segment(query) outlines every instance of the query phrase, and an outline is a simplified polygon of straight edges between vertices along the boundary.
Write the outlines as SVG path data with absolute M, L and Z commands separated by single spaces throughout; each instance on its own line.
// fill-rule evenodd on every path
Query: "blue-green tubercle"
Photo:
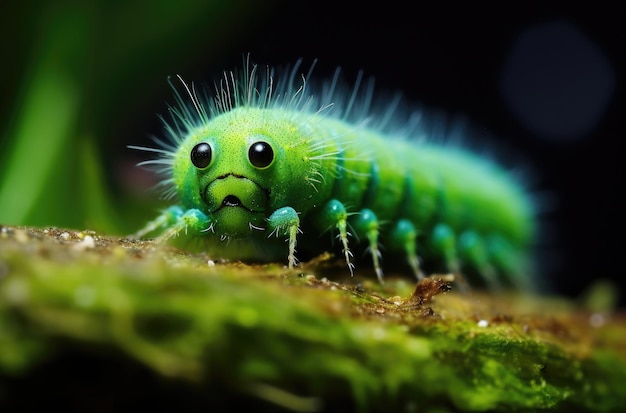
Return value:
M 528 285 L 529 255 L 535 233 L 535 218 L 533 202 L 522 186 L 503 168 L 466 150 L 429 137 L 430 131 L 412 116 L 402 123 L 393 101 L 380 114 L 371 109 L 371 87 L 346 93 L 337 87 L 337 77 L 314 94 L 308 91 L 307 76 L 298 77 L 298 64 L 280 80 L 269 70 L 263 75 L 247 63 L 243 76 L 227 72 L 212 98 L 181 81 L 184 95 L 175 90 L 176 106 L 170 108 L 172 121 L 165 122 L 168 141 L 158 140 L 161 149 L 133 147 L 154 152 L 159 158 L 141 163 L 158 165 L 167 197 L 179 200 L 135 235 L 142 237 L 161 230 L 160 240 L 185 239 L 189 248 L 199 248 L 216 257 L 257 261 L 285 260 L 290 268 L 296 266 L 299 249 L 312 253 L 332 249 L 342 254 L 351 273 L 354 267 L 353 250 L 367 250 L 375 273 L 383 282 L 383 257 L 401 257 L 407 270 L 419 278 L 432 270 L 478 274 L 489 284 Z

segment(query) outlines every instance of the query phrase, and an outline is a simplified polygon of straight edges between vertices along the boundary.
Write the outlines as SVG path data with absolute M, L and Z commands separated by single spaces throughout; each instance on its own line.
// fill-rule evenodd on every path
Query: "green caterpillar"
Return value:
M 338 73 L 314 95 L 307 90 L 309 74 L 298 76 L 299 63 L 286 72 L 286 78 L 276 81 L 273 69 L 259 75 L 258 67 L 246 62 L 243 75 L 226 72 L 213 98 L 182 82 L 187 97 L 175 90 L 176 106 L 170 107 L 171 122 L 164 121 L 168 141 L 157 140 L 161 148 L 129 147 L 156 153 L 158 157 L 138 165 L 157 165 L 167 198 L 178 197 L 179 204 L 169 208 L 135 235 L 141 238 L 160 229 L 162 241 L 184 233 L 197 247 L 222 258 L 264 261 L 287 259 L 289 269 L 297 265 L 296 249 L 319 253 L 330 247 L 340 249 L 351 274 L 354 268 L 353 249 L 368 250 L 377 278 L 383 283 L 382 245 L 386 256 L 400 258 L 418 279 L 424 277 L 421 267 L 476 275 L 489 285 L 528 285 L 530 253 L 535 233 L 535 214 L 533 202 L 520 183 L 502 168 L 463 149 L 428 140 L 429 131 L 410 116 L 400 125 L 396 99 L 377 117 L 372 108 L 372 86 L 360 89 L 361 75 L 349 94 L 338 86 Z M 320 235 L 329 231 L 337 236 L 339 246 L 326 245 Z

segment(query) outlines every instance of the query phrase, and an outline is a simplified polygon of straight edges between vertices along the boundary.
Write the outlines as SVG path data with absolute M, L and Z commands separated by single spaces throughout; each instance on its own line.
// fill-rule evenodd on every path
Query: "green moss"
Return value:
M 251 402 L 260 409 L 277 405 L 294 410 L 338 409 L 444 411 L 566 411 L 574 406 L 582 411 L 618 411 L 626 402 L 625 324 L 618 314 L 606 316 L 601 326 L 594 326 L 572 303 L 544 298 L 447 291 L 449 284 L 432 278 L 414 287 L 410 279 L 390 277 L 384 287 L 377 284 L 374 277 L 332 282 L 321 277 L 332 274 L 330 260 L 311 263 L 292 273 L 277 265 L 261 266 L 209 263 L 203 258 L 146 242 L 115 239 L 95 234 L 61 230 L 1 227 L 0 238 L 0 402 L 14 407 L 22 389 L 37 383 L 43 367 L 71 356 L 71 363 L 88 363 L 94 366 L 93 375 L 103 374 L 99 360 L 115 360 L 120 366 L 111 374 L 126 374 L 128 366 L 140 366 L 162 382 L 181 385 L 162 392 L 146 378 L 143 384 L 155 390 L 154 403 L 165 403 L 166 394 L 184 394 L 188 404 L 209 407 Z M 71 379 L 59 370 L 59 381 Z M 190 396 L 189 389 L 202 389 Z M 105 385 L 115 387 L 115 379 Z

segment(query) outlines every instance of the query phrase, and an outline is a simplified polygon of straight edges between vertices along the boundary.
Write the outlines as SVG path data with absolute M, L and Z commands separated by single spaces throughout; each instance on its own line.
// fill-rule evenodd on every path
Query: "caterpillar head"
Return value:
M 170 80 L 174 93 L 176 104 L 170 107 L 171 122 L 162 118 L 168 140 L 154 139 L 162 148 L 128 146 L 135 149 L 156 153 L 158 158 L 142 162 L 138 165 L 154 166 L 157 172 L 165 177 L 158 185 L 164 189 L 164 197 L 168 199 L 177 196 L 185 209 L 200 209 L 211 218 L 212 231 L 226 238 L 241 238 L 266 227 L 266 219 L 279 208 L 289 206 L 303 215 L 319 206 L 321 200 L 329 196 L 336 173 L 339 151 L 328 133 L 320 133 L 319 123 L 325 117 L 316 115 L 332 105 L 306 93 L 306 78 L 297 83 L 299 61 L 282 81 L 274 83 L 272 70 L 268 70 L 265 76 L 258 76 L 257 67 L 246 61 L 244 74 L 240 76 L 233 72 L 225 73 L 213 97 L 209 97 L 206 90 L 199 96 L 193 84 L 188 85 L 178 76 L 185 93 L 181 94 Z
M 266 109 L 239 107 L 218 116 L 192 131 L 175 153 L 172 167 L 174 184 L 179 197 L 186 208 L 197 208 L 213 218 L 215 233 L 236 239 L 247 236 L 253 231 L 265 228 L 266 218 L 277 209 L 284 206 L 292 206 L 299 211 L 310 203 L 317 188 L 306 184 L 307 180 L 315 171 L 316 163 L 307 159 L 308 147 L 293 123 L 277 117 L 276 111 Z

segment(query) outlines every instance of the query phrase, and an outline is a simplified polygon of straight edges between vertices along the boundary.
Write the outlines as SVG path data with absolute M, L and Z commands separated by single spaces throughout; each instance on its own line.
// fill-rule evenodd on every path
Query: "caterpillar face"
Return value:
M 239 109 L 215 118 L 206 128 L 188 136 L 175 155 L 175 180 L 179 198 L 187 209 L 195 208 L 213 217 L 214 221 L 211 230 L 230 238 L 244 238 L 267 227 L 267 217 L 276 209 L 287 204 L 287 198 L 293 191 L 286 193 L 285 183 L 308 174 L 305 144 L 294 145 L 293 130 L 275 122 L 269 117 L 270 113 L 255 109 Z

